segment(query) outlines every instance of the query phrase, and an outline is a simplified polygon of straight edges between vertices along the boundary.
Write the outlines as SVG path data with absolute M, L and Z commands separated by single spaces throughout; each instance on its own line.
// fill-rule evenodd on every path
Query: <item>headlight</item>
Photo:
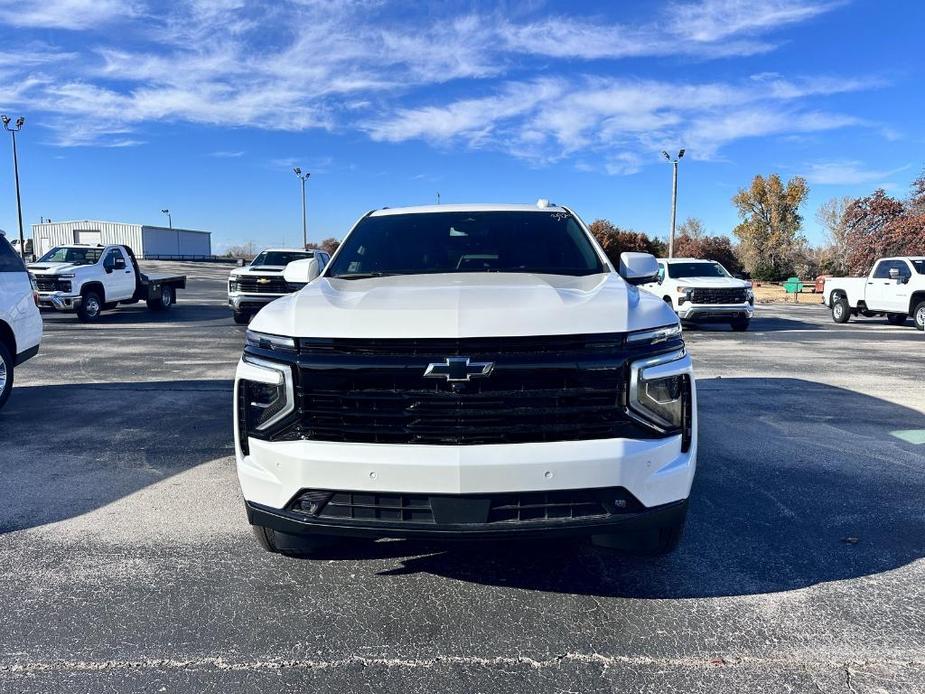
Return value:
M 60 280 L 57 282 L 57 286 L 60 291 L 68 292 L 72 292 L 72 284 L 70 280 Z
M 686 301 L 690 301 L 693 293 L 693 289 L 689 287 L 677 287 L 676 290 L 678 294 L 678 305 L 682 304 Z
M 288 416 L 294 409 L 295 401 L 292 368 L 288 365 L 264 360 L 245 354 L 237 369 L 237 409 L 239 432 L 239 442 L 243 453 L 248 454 L 247 439 L 248 435 L 264 431 Z
M 636 344 L 641 343 L 656 344 L 681 338 L 681 327 L 679 323 L 648 330 L 630 333 L 627 336 L 626 340 L 628 344 Z
M 246 345 L 259 349 L 281 352 L 287 352 L 291 353 L 296 351 L 295 338 L 274 335 L 248 330 L 246 332 Z
M 692 394 L 690 369 L 691 361 L 685 350 L 681 350 L 639 360 L 631 364 L 628 404 L 631 413 L 649 426 L 665 433 L 682 433 L 682 450 L 687 450 L 691 440 L 692 412 Z
M 229 281 L 228 286 L 229 292 L 234 292 L 238 290 L 238 282 L 236 278 L 230 278 Z

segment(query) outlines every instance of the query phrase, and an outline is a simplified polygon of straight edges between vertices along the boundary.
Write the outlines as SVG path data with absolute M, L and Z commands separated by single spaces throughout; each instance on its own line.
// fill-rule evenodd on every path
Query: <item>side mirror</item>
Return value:
M 321 267 L 318 258 L 310 258 L 291 262 L 284 269 L 283 276 L 287 284 L 298 285 L 304 285 L 311 282 L 320 275 Z
M 900 273 L 898 268 L 890 268 L 889 271 L 889 275 L 890 279 L 895 280 L 899 279 Z
M 648 253 L 634 252 L 625 252 L 620 254 L 620 266 L 619 273 L 628 284 L 638 285 L 656 281 L 659 271 L 659 267 L 655 257 Z

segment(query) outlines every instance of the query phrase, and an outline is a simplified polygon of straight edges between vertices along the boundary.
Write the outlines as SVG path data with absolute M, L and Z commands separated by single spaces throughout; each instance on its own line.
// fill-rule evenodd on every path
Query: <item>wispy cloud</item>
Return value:
M 215 158 L 238 158 L 242 157 L 246 153 L 243 151 L 233 151 L 222 150 L 218 151 L 209 152 L 208 156 Z
M 894 175 L 910 168 L 910 164 L 897 168 L 884 170 L 867 167 L 862 162 L 851 160 L 839 160 L 828 162 L 817 162 L 808 164 L 803 175 L 808 182 L 820 185 L 856 185 L 877 182 L 883 183 Z
M 671 3 L 636 22 L 616 22 L 600 16 L 549 14 L 536 7 L 520 13 L 472 9 L 430 15 L 418 12 L 410 22 L 407 8 L 382 0 L 295 0 L 286 3 L 233 0 L 187 0 L 154 11 L 142 0 L 0 0 L 0 24 L 87 32 L 87 40 L 62 49 L 47 45 L 31 63 L 21 63 L 9 74 L 0 70 L 0 101 L 38 112 L 60 146 L 127 145 L 140 142 L 147 124 L 177 122 L 290 131 L 356 129 L 379 141 L 423 140 L 437 145 L 496 149 L 537 162 L 594 156 L 604 171 L 631 174 L 647 161 L 646 151 L 685 142 L 694 156 L 711 157 L 723 146 L 740 138 L 811 132 L 860 124 L 859 119 L 806 104 L 821 97 L 876 86 L 869 81 L 828 76 L 785 79 L 773 72 L 713 83 L 602 77 L 601 63 L 651 56 L 681 56 L 707 60 L 774 50 L 782 28 L 823 15 L 840 4 L 826 0 L 768 0 L 759 5 L 743 0 L 706 0 Z M 543 77 L 528 79 L 521 77 L 530 63 L 542 61 Z M 220 152 L 210 156 L 235 157 L 239 152 Z M 98 31 L 118 22 L 120 31 Z

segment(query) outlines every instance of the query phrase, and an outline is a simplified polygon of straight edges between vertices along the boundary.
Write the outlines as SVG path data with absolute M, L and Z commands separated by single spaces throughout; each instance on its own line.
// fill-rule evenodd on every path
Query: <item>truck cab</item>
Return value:
M 34 285 L 20 256 L 0 230 L 0 409 L 10 397 L 15 368 L 38 353 L 42 335 L 42 320 L 37 307 Z
M 284 271 L 286 282 L 305 287 L 268 304 L 252 320 L 237 369 L 234 396 L 237 470 L 248 516 L 258 542 L 269 552 L 310 555 L 334 541 L 353 537 L 510 538 L 590 537 L 600 546 L 652 553 L 670 552 L 680 539 L 696 463 L 696 387 L 677 316 L 661 299 L 637 288 L 658 273 L 653 255 L 624 252 L 619 267 L 612 264 L 581 219 L 568 208 L 541 201 L 535 205 L 448 205 L 383 209 L 364 214 L 322 271 L 316 258 L 291 262 Z
M 261 251 L 247 266 L 233 270 L 230 274 L 228 282 L 228 302 L 233 312 L 235 323 L 246 324 L 257 311 L 270 302 L 299 288 L 286 282 L 284 275 L 285 268 L 291 262 L 316 258 L 322 270 L 329 260 L 329 253 L 316 249 L 299 249 L 271 248 Z
M 837 323 L 846 323 L 853 316 L 869 317 L 883 315 L 894 325 L 903 325 L 910 316 L 918 330 L 925 330 L 925 256 L 882 257 L 874 265 L 867 277 L 826 278 L 822 302 L 831 308 L 833 320 Z
M 643 285 L 643 288 L 655 294 L 673 308 L 683 323 L 728 323 L 734 330 L 743 331 L 748 329 L 754 310 L 754 296 L 749 282 L 733 277 L 720 263 L 710 260 L 687 258 L 663 258 L 658 260 L 658 278 L 653 282 Z
M 74 311 L 82 322 L 96 321 L 104 309 L 111 309 L 120 304 L 132 304 L 144 299 L 150 309 L 168 309 L 175 301 L 175 289 L 185 287 L 185 276 L 147 276 L 141 272 L 134 254 L 129 247 L 122 245 L 99 245 L 73 244 L 54 247 L 29 267 L 36 280 L 40 307 L 63 311 Z

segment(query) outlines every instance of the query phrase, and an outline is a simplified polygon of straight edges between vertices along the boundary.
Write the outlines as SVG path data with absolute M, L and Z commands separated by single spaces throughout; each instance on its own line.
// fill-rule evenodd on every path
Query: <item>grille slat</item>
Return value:
M 272 293 L 276 294 L 285 293 L 289 293 L 291 290 L 283 277 L 279 276 L 239 275 L 236 280 L 237 281 L 238 291 L 249 293 Z

